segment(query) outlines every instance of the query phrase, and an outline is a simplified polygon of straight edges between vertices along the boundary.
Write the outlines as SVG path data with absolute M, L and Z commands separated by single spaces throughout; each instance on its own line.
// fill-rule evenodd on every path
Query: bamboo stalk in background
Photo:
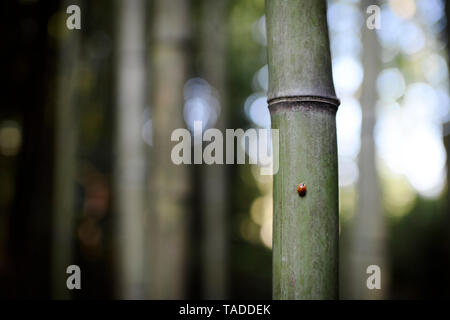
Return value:
M 351 269 L 350 282 L 351 290 L 349 298 L 356 299 L 381 299 L 386 298 L 388 269 L 386 264 L 385 231 L 385 224 L 381 204 L 381 200 L 376 167 L 375 143 L 373 133 L 376 120 L 375 107 L 377 99 L 376 86 L 376 81 L 380 67 L 381 49 L 377 37 L 376 30 L 369 30 L 364 23 L 361 36 L 363 45 L 362 63 L 364 67 L 364 77 L 362 85 L 362 94 L 360 99 L 362 108 L 361 147 L 359 155 L 359 175 L 357 193 L 357 211 L 352 225 L 351 254 Z M 376 265 L 380 267 L 381 273 L 381 290 L 369 290 L 366 285 L 367 279 L 370 275 L 366 273 L 367 267 L 371 265 Z M 364 14 L 368 6 L 379 2 L 372 0 L 362 0 L 361 9 Z
M 222 165 L 203 165 L 202 170 L 203 240 L 203 270 L 202 274 L 203 296 L 207 299 L 225 299 L 227 290 L 226 263 L 226 239 L 227 225 L 226 212 L 227 190 L 226 167 Z M 221 108 L 221 113 L 215 126 L 224 133 L 226 128 L 226 59 L 225 54 L 226 20 L 226 0 L 203 0 L 201 39 L 201 72 L 203 77 L 218 91 Z
M 57 72 L 58 72 L 56 97 L 55 122 L 55 154 L 54 195 L 52 252 L 52 269 L 51 273 L 52 289 L 52 297 L 59 299 L 70 299 L 70 293 L 66 285 L 67 276 L 66 268 L 74 262 L 75 209 L 75 182 L 78 127 L 78 118 L 76 102 L 77 98 L 77 88 L 79 81 L 79 74 L 78 69 L 81 50 L 81 30 L 66 30 L 66 20 L 62 18 L 58 27 L 62 29 L 60 41 L 60 53 Z M 63 1 L 61 11 L 65 14 L 68 6 L 75 3 L 71 1 Z M 79 0 L 76 5 L 81 5 Z
M 266 15 L 268 44 L 269 90 L 268 97 L 273 129 L 279 129 L 279 171 L 274 177 L 273 273 L 273 299 L 337 299 L 338 292 L 338 172 L 335 116 L 339 102 L 335 96 L 332 80 L 325 0 L 296 0 L 286 1 L 266 0 Z M 305 183 L 307 188 L 306 195 L 301 198 L 295 189 L 299 183 Z
M 180 299 L 185 297 L 187 260 L 188 200 L 190 185 L 188 166 L 182 165 L 175 165 L 171 160 L 171 149 L 173 145 L 170 138 L 173 130 L 185 127 L 183 116 L 183 89 L 187 75 L 187 42 L 189 35 L 189 1 L 181 0 L 156 0 L 154 8 L 154 40 L 152 44 L 153 62 L 151 85 L 152 94 L 151 99 L 153 131 L 153 147 L 151 151 L 150 165 L 151 213 L 150 221 L 151 231 L 149 235 L 149 254 L 150 297 L 161 299 Z
M 443 127 L 443 131 L 444 137 L 443 136 L 444 146 L 446 151 L 447 159 L 446 163 L 447 165 L 447 197 L 446 208 L 448 213 L 450 213 L 450 121 L 446 122 Z M 449 61 L 450 59 L 450 22 L 449 24 L 450 18 L 450 0 L 445 0 L 445 10 L 447 22 L 446 26 L 447 36 L 447 61 Z M 450 255 L 450 237 L 448 237 L 447 248 Z M 449 222 L 449 228 L 450 226 L 450 215 L 448 215 L 447 218 Z M 450 72 L 450 64 L 449 67 L 448 65 Z
M 117 64 L 117 113 L 116 117 L 117 129 L 117 139 L 116 152 L 117 156 L 115 189 L 117 202 L 118 227 L 119 267 L 119 297 L 125 299 L 138 299 L 145 298 L 144 291 L 144 272 L 143 268 L 144 238 L 144 223 L 145 152 L 143 140 L 141 135 L 142 119 L 145 103 L 145 74 L 146 70 L 145 57 L 145 0 L 117 0 L 118 21 Z

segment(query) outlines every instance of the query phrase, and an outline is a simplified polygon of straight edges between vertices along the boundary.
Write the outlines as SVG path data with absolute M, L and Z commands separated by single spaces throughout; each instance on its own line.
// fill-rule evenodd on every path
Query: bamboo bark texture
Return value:
M 268 100 L 273 129 L 279 129 L 279 171 L 274 177 L 273 271 L 273 299 L 336 299 L 338 294 L 338 177 L 336 131 L 335 115 L 339 103 L 335 95 L 332 77 L 325 0 L 296 0 L 284 1 L 266 0 L 266 11 L 268 50 L 269 80 Z M 304 183 L 307 189 L 306 193 L 302 198 L 297 192 L 297 185 Z

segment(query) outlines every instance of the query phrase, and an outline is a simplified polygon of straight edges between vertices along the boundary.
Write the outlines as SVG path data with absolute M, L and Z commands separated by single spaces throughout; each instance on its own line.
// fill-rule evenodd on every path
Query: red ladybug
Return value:
M 297 188 L 298 195 L 302 197 L 305 196 L 307 190 L 306 185 L 307 184 L 301 183 L 300 183 Z

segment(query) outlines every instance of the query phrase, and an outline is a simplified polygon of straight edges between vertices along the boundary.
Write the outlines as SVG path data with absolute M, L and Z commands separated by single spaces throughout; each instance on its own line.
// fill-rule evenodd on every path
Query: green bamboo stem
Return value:
M 225 299 L 227 292 L 227 274 L 226 270 L 227 250 L 226 237 L 227 229 L 226 204 L 227 194 L 227 179 L 226 166 L 220 165 L 204 165 L 201 170 L 202 180 L 202 221 L 204 226 L 203 230 L 202 253 L 202 275 L 203 295 L 204 299 Z M 218 92 L 218 98 L 222 108 L 218 120 L 214 127 L 225 133 L 227 113 L 225 97 L 226 97 L 226 51 L 225 47 L 226 39 L 226 18 L 227 0 L 204 0 L 202 4 L 201 51 L 201 74 Z
M 273 129 L 279 129 L 279 171 L 274 177 L 273 275 L 273 299 L 336 299 L 338 295 L 338 176 L 335 116 L 339 102 L 335 95 L 331 72 L 331 65 L 326 18 L 326 0 L 296 0 L 284 1 L 266 0 L 269 76 L 269 90 L 268 97 Z M 305 183 L 307 187 L 307 194 L 301 198 L 297 193 L 296 188 L 299 183 Z
M 67 274 L 66 269 L 69 265 L 74 264 L 74 253 L 75 205 L 75 189 L 76 159 L 78 140 L 78 131 L 77 124 L 78 114 L 76 106 L 78 91 L 79 74 L 78 70 L 81 51 L 81 35 L 79 30 L 71 30 L 60 40 L 60 54 L 58 64 L 58 73 L 56 97 L 55 146 L 54 199 L 52 241 L 52 260 L 51 265 L 52 271 L 52 297 L 58 299 L 71 299 L 71 294 L 66 285 Z M 61 6 L 61 11 L 65 13 L 68 6 L 73 3 L 69 1 L 64 1 Z M 67 28 L 65 19 L 60 21 L 60 28 Z M 78 1 L 76 5 L 80 5 L 84 2 Z
M 153 65 L 150 82 L 152 91 L 151 95 L 153 134 L 153 144 L 150 157 L 150 199 L 151 213 L 148 236 L 149 246 L 148 269 L 150 298 L 159 299 L 183 299 L 186 294 L 188 247 L 187 243 L 189 215 L 190 172 L 188 167 L 174 164 L 170 158 L 172 145 L 170 139 L 172 132 L 176 129 L 185 127 L 183 116 L 183 88 L 187 79 L 188 65 L 188 43 L 190 35 L 189 25 L 190 7 L 189 1 L 181 0 L 157 0 L 154 4 L 154 17 L 153 40 L 151 45 Z

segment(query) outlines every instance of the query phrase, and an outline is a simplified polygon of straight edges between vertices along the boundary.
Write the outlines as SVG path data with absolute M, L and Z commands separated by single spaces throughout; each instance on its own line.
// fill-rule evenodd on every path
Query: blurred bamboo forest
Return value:
M 0 3 L 3 35 L 2 66 L 5 75 L 0 113 L 0 298 L 88 298 L 124 299 L 199 298 L 270 299 L 272 295 L 272 177 L 260 175 L 258 165 L 204 165 L 176 166 L 170 162 L 171 131 L 182 126 L 192 130 L 194 120 L 202 120 L 208 128 L 271 128 L 267 103 L 268 76 L 264 9 L 264 0 L 72 0 L 7 0 Z M 448 54 L 448 2 L 443 0 L 329 0 L 328 21 L 335 87 L 341 103 L 337 116 L 340 200 L 340 298 L 378 299 L 449 298 L 450 238 L 450 203 L 447 153 L 450 148 Z M 368 291 L 365 286 L 367 264 L 382 266 L 383 290 Z M 70 291 L 66 289 L 66 266 L 74 264 L 81 267 L 82 289 Z M 372 31 L 366 27 L 367 7 L 377 4 L 381 9 L 381 29 Z M 68 30 L 66 7 L 75 4 L 81 8 L 81 30 Z

